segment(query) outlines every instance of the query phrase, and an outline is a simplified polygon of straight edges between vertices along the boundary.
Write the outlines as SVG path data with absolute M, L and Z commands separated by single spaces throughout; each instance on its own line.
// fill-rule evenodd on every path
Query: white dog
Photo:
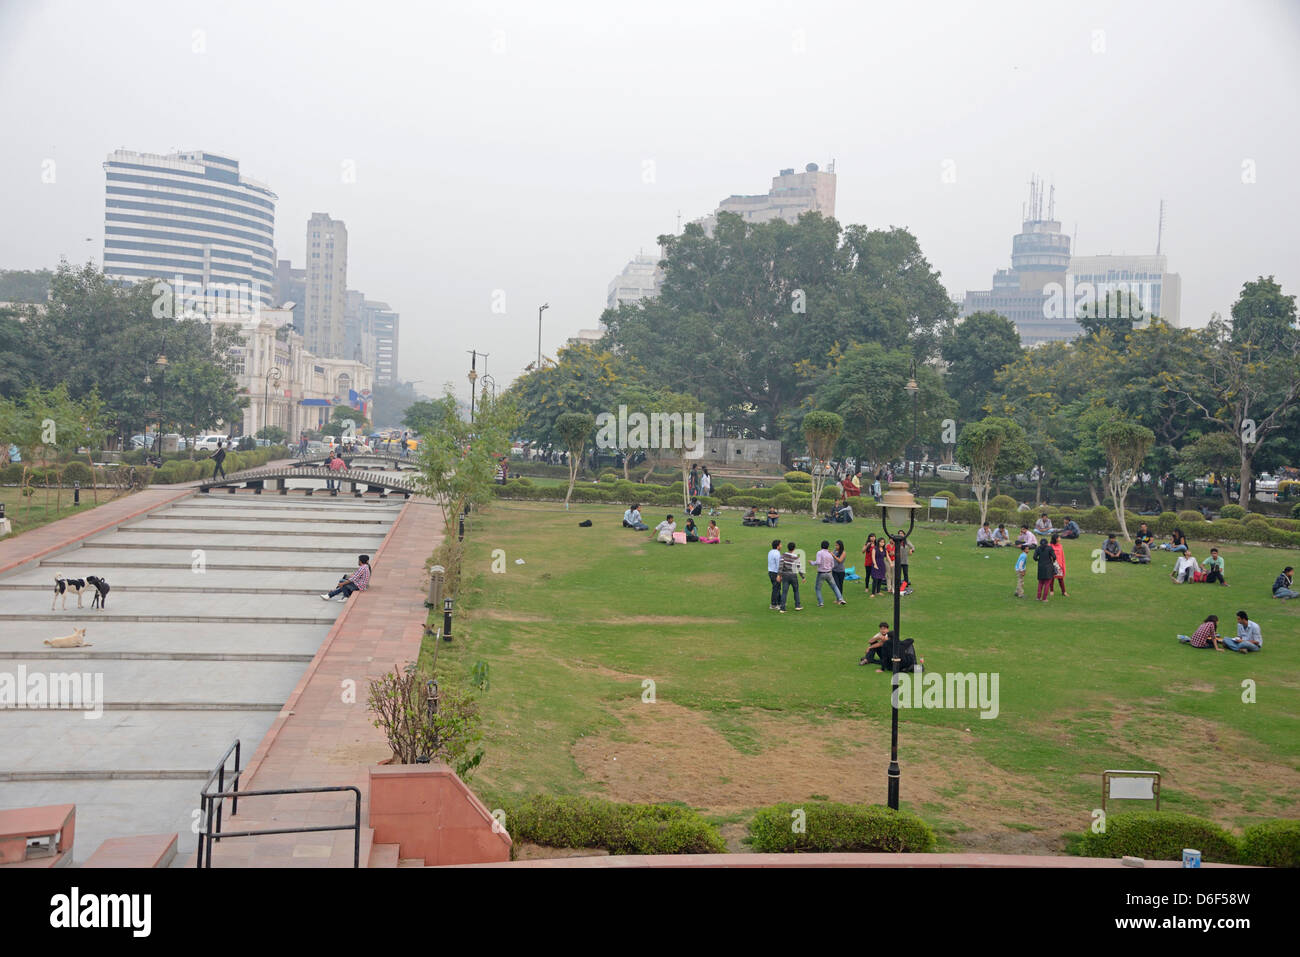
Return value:
M 73 634 L 44 640 L 45 645 L 57 648 L 71 648 L 87 646 L 92 646 L 84 640 L 86 628 L 74 628 Z

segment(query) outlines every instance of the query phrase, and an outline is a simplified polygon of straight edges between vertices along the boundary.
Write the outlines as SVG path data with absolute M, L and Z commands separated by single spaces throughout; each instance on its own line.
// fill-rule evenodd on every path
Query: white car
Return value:
M 229 448 L 231 444 L 230 436 L 225 435 L 211 434 L 198 437 L 195 443 L 194 448 L 199 451 L 216 451 L 219 441 L 224 448 Z
M 1278 481 L 1272 474 L 1264 473 L 1258 476 L 1255 487 L 1257 492 L 1276 492 L 1278 489 Z
M 962 466 L 955 464 L 939 464 L 935 471 L 936 477 L 940 479 L 954 481 L 964 481 L 968 479 L 970 474 L 969 470 Z

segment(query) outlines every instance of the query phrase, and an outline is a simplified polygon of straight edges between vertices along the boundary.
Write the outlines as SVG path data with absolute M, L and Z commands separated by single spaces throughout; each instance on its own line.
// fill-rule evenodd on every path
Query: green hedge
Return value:
M 592 798 L 539 796 L 505 804 L 505 828 L 513 840 L 560 848 L 604 848 L 612 854 L 685 854 L 726 853 L 726 845 L 718 830 L 690 808 L 663 804 L 623 804 Z
M 1107 816 L 1104 834 L 1087 833 L 1070 849 L 1081 857 L 1116 858 L 1132 856 L 1150 860 L 1181 860 L 1183 848 L 1200 849 L 1203 861 L 1215 863 L 1237 863 L 1240 857 L 1239 842 L 1233 835 L 1208 820 L 1184 814 L 1165 812 L 1125 812 Z
M 802 804 L 784 803 L 760 810 L 749 823 L 749 844 L 755 852 L 770 853 L 815 852 L 930 852 L 936 844 L 935 834 L 925 821 L 910 812 L 895 811 L 880 805 L 854 805 L 815 801 Z M 803 811 L 802 822 L 796 815 Z
M 1243 519 L 1246 514 L 1246 509 L 1240 505 L 1230 504 L 1221 507 L 1220 514 L 1223 518 L 1238 519 Z
M 784 474 L 784 481 L 793 485 L 803 485 L 810 486 L 813 478 L 810 473 L 799 471 L 791 471 Z
M 1274 820 L 1258 823 L 1247 827 L 1240 842 L 1241 863 L 1258 866 L 1294 868 L 1300 867 L 1300 820 Z

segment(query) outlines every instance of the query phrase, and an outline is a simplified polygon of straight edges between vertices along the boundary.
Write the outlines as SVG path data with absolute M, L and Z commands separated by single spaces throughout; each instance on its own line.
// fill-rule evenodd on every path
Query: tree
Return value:
M 268 425 L 259 430 L 256 434 L 256 438 L 268 441 L 275 445 L 283 445 L 287 443 L 288 439 L 288 434 L 285 429 L 278 426 Z
M 1149 315 L 1142 303 L 1128 291 L 1110 291 L 1103 302 L 1088 301 L 1080 305 L 1076 312 L 1076 320 L 1081 328 L 1083 336 L 1094 336 L 1106 331 L 1112 336 L 1117 348 L 1122 351 L 1136 323 L 1148 319 Z
M 1239 477 L 1240 458 L 1236 443 L 1229 433 L 1218 431 L 1203 435 L 1184 447 L 1179 454 L 1179 464 L 1175 466 L 1174 473 L 1182 481 L 1189 484 L 1210 473 L 1220 477 Z M 1229 482 L 1221 482 L 1223 501 L 1225 505 L 1230 504 Z
M 1017 423 L 1004 417 L 991 416 L 966 426 L 961 430 L 956 451 L 957 460 L 970 469 L 972 490 L 980 507 L 980 525 L 986 520 L 991 489 L 995 478 L 1027 468 L 1032 456 L 1024 431 Z
M 236 395 L 236 384 L 230 374 L 213 362 L 196 359 L 188 359 L 169 364 L 162 387 L 166 413 L 165 424 L 175 424 L 183 435 L 195 436 L 223 421 L 228 428 L 248 405 L 249 397 Z
M 368 434 L 371 428 L 371 423 L 358 411 L 348 406 L 340 405 L 333 407 L 330 420 L 321 430 L 323 434 L 344 438 Z
M 538 444 L 564 445 L 557 427 L 558 418 L 568 411 L 593 415 L 616 410 L 615 398 L 618 394 L 643 383 L 644 373 L 635 362 L 599 344 L 580 343 L 560 350 L 556 363 L 518 377 L 507 390 L 523 414 L 520 426 L 521 435 Z
M 569 482 L 565 500 L 565 509 L 568 507 L 586 446 L 595 428 L 595 417 L 588 414 L 568 412 L 560 415 L 555 421 L 554 427 L 568 453 Z
M 1118 524 L 1125 539 L 1131 539 L 1127 529 L 1124 507 L 1127 493 L 1135 482 L 1154 439 L 1154 433 L 1144 426 L 1127 420 L 1113 418 L 1098 427 L 1097 436 L 1105 451 L 1107 459 L 1107 484 L 1112 498 Z
M 957 399 L 960 414 L 966 421 L 977 418 L 988 394 L 993 390 L 996 374 L 1022 355 L 1021 339 L 1013 322 L 998 313 L 976 312 L 951 328 L 943 338 L 941 353 L 948 366 L 943 382 L 949 394 Z
M 1296 334 L 1297 311 L 1296 296 L 1284 296 L 1280 286 L 1271 275 L 1244 284 L 1240 295 L 1231 308 L 1233 344 L 1251 343 L 1266 350 L 1285 349 Z
M 505 396 L 479 410 L 472 425 L 460 416 L 457 399 L 449 387 L 442 397 L 434 401 L 442 410 L 437 428 L 423 434 L 419 449 L 420 476 L 417 482 L 420 491 L 437 502 L 443 513 L 444 525 L 450 534 L 453 521 L 468 506 L 490 501 L 499 458 L 508 453 L 510 436 L 518 421 L 518 415 L 512 403 Z
M 828 463 L 843 431 L 844 421 L 840 415 L 824 411 L 811 411 L 804 416 L 802 427 L 807 449 L 813 461 L 812 470 L 812 511 L 815 517 L 818 513 L 819 500 L 829 473 Z

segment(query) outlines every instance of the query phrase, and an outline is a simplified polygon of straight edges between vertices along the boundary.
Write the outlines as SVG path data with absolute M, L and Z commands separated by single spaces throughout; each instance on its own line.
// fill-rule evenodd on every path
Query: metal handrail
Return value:
M 326 786 L 280 789 L 238 790 L 239 778 L 244 769 L 240 768 L 241 745 L 238 738 L 226 751 L 205 782 L 200 794 L 201 811 L 204 819 L 204 829 L 199 836 L 196 867 L 211 869 L 212 845 L 224 838 L 244 837 L 264 835 L 352 830 L 354 834 L 354 868 L 360 868 L 361 793 L 357 786 Z M 315 826 L 233 831 L 222 831 L 222 802 L 228 798 L 232 801 L 231 817 L 236 816 L 239 796 L 247 797 L 338 792 L 351 791 L 355 798 L 353 823 L 333 826 Z M 232 790 L 225 790 L 225 765 L 233 751 L 235 758 L 235 767 L 232 777 Z M 214 779 L 218 780 L 218 791 L 212 792 L 208 790 Z

